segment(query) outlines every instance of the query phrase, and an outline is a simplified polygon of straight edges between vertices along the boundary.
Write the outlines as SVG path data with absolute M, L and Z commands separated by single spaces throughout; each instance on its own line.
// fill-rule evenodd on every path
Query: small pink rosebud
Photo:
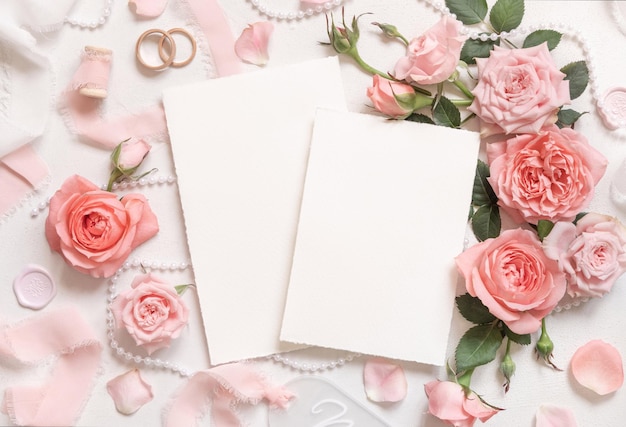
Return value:
M 114 162 L 114 166 L 125 172 L 132 170 L 129 174 L 134 172 L 137 168 L 140 165 L 151 149 L 151 147 L 145 140 L 136 138 L 131 138 L 121 143 L 119 155 L 117 159 L 117 163 Z

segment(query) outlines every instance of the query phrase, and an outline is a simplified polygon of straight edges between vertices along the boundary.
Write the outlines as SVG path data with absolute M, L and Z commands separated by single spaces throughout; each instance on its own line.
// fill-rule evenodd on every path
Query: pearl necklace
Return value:
M 267 356 L 268 359 L 302 373 L 315 373 L 327 370 L 331 370 L 346 364 L 361 356 L 359 353 L 349 353 L 345 356 L 329 362 L 320 362 L 319 364 L 313 363 L 300 362 L 297 360 L 277 354 Z
M 288 12 L 280 11 L 276 11 L 267 7 L 266 5 L 259 0 L 249 0 L 250 4 L 260 13 L 265 16 L 279 20 L 288 20 L 286 21 L 300 20 L 306 17 L 332 10 L 342 4 L 342 0 L 329 0 L 322 5 L 318 5 L 314 7 L 309 7 L 303 10 L 299 10 L 296 12 L 292 11 Z
M 500 39 L 528 34 L 541 29 L 553 29 L 572 39 L 581 49 L 583 57 L 588 69 L 589 81 L 588 85 L 590 90 L 592 101 L 600 115 L 608 117 L 616 122 L 617 127 L 626 128 L 626 121 L 622 118 L 616 117 L 610 109 L 605 109 L 604 99 L 600 99 L 599 91 L 599 87 L 596 81 L 597 75 L 593 60 L 587 40 L 582 36 L 581 32 L 568 25 L 561 23 L 550 23 L 548 24 L 532 25 L 527 28 L 522 27 L 514 29 L 509 32 L 494 33 L 488 34 L 484 33 L 480 34 L 477 30 L 462 26 L 461 33 L 467 35 L 473 40 L 479 39 L 483 41 Z M 424 1 L 443 15 L 448 15 L 456 20 L 456 15 L 450 12 L 449 8 L 440 2 L 432 2 L 425 0 Z
M 115 325 L 114 316 L 112 310 L 112 304 L 116 295 L 116 285 L 121 274 L 130 269 L 138 269 L 147 268 L 158 271 L 167 272 L 184 271 L 191 265 L 187 262 L 173 263 L 158 262 L 145 260 L 134 259 L 134 260 L 125 262 L 109 280 L 106 312 L 107 338 L 109 341 L 109 345 L 118 357 L 137 364 L 143 364 L 148 367 L 158 368 L 171 371 L 178 374 L 183 377 L 190 377 L 193 372 L 172 362 L 162 360 L 158 358 L 144 357 L 134 354 L 124 349 L 115 338 Z
M 100 26 L 105 24 L 107 20 L 111 13 L 111 8 L 113 4 L 113 0 L 105 0 L 105 3 L 102 12 L 101 16 L 96 20 L 89 22 L 84 21 L 69 17 L 65 17 L 64 22 L 72 26 L 89 29 L 94 29 Z
M 176 182 L 176 177 L 172 175 L 160 176 L 157 177 L 153 176 L 141 178 L 138 180 L 126 180 L 119 183 L 114 183 L 112 187 L 113 191 L 139 187 L 146 187 L 158 185 L 159 186 L 167 184 L 169 185 Z M 47 208 L 50 202 L 50 196 L 44 201 L 40 202 L 36 207 L 32 209 L 30 215 L 34 218 L 36 217 Z M 107 184 L 100 185 L 101 190 L 106 190 Z

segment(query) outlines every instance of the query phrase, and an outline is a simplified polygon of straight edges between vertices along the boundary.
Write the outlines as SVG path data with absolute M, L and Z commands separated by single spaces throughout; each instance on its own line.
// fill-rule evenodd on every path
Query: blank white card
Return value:
M 296 235 L 298 216 L 316 106 L 346 110 L 339 65 L 336 57 L 216 79 L 166 90 L 164 94 L 164 103 L 193 268 L 211 360 L 214 365 L 238 360 L 258 357 L 295 348 L 293 344 L 279 342 L 279 335 Z
M 437 365 L 444 365 L 456 286 L 454 257 L 462 251 L 479 147 L 479 134 L 472 132 L 405 121 L 392 121 L 376 116 L 325 110 L 317 111 L 306 178 L 286 307 L 282 326 L 281 339 L 292 342 L 346 350 L 392 358 Z

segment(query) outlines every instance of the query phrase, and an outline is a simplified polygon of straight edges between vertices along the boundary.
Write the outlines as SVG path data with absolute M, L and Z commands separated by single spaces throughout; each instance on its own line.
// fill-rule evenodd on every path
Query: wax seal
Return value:
M 598 111 L 603 121 L 607 128 L 614 130 L 620 127 L 626 127 L 626 88 L 622 87 L 616 87 L 608 90 L 604 95 L 601 102 L 601 106 Z
M 13 289 L 19 304 L 27 308 L 36 309 L 40 309 L 46 306 L 53 298 L 56 294 L 56 286 L 50 274 L 43 268 L 37 265 L 31 264 L 26 266 L 14 280 Z

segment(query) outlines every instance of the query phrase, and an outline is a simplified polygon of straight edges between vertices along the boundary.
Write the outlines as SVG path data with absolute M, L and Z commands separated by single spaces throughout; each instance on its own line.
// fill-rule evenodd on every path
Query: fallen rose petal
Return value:
M 572 411 L 568 408 L 558 406 L 549 404 L 543 404 L 538 409 L 536 415 L 536 423 L 535 427 L 576 427 L 577 424 Z
M 617 390 L 623 385 L 624 375 L 622 360 L 621 355 L 617 349 L 611 345 L 601 340 L 592 340 L 578 349 L 574 354 L 571 361 L 572 372 L 575 379 L 583 386 L 595 392 L 600 395 L 605 395 L 613 392 Z
M 153 399 L 152 387 L 143 380 L 138 369 L 133 369 L 110 380 L 107 384 L 107 390 L 113 399 L 117 411 L 125 415 L 129 415 L 137 411 L 145 404 Z
M 129 6 L 137 15 L 141 16 L 154 18 L 160 16 L 163 12 L 167 4 L 167 0 L 129 0 Z
M 245 29 L 235 43 L 235 52 L 240 59 L 251 64 L 262 66 L 267 64 L 269 57 L 268 49 L 269 39 L 273 31 L 274 27 L 271 22 L 264 21 L 251 24 Z
M 402 367 L 396 364 L 387 361 L 381 358 L 374 358 L 366 361 L 363 372 L 365 391 L 368 398 L 375 402 L 397 402 L 405 398 L 407 393 L 407 381 Z

